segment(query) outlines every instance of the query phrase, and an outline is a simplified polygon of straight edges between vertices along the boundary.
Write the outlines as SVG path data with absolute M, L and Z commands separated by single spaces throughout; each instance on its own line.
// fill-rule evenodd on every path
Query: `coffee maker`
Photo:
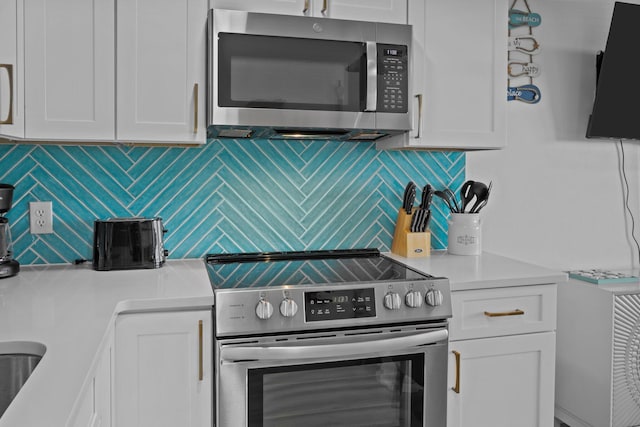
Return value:
M 4 184 L 0 183 L 0 278 L 10 277 L 16 275 L 20 269 L 19 263 L 12 258 L 13 252 L 13 246 L 8 219 L 3 215 L 11 209 L 14 186 L 9 184 Z

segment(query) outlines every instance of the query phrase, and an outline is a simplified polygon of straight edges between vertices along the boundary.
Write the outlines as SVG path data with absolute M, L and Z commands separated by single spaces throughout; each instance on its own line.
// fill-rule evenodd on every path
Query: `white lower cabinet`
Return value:
M 114 353 L 114 427 L 212 427 L 212 313 L 208 310 L 196 311 L 123 314 L 116 318 Z
M 447 427 L 475 427 L 480 426 L 503 427 L 548 427 L 553 425 L 554 399 L 556 305 L 556 284 L 526 286 L 460 291 L 452 293 L 453 316 L 450 328 Z
M 454 342 L 450 342 L 449 383 L 454 385 L 448 390 L 448 427 L 477 426 L 506 427 L 550 427 L 553 421 L 553 392 L 554 382 L 555 332 L 540 333 Z M 459 353 L 459 379 L 456 370 L 456 356 L 453 351 Z M 458 378 L 459 392 L 453 391 Z
M 67 423 L 67 427 L 111 427 L 111 391 L 112 369 L 112 343 L 109 339 L 109 343 L 102 352 L 95 366 L 91 380 L 87 383 L 82 391 L 70 418 Z

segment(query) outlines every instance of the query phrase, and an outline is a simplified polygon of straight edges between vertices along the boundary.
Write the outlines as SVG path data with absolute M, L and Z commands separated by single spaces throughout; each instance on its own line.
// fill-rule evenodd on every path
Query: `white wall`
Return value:
M 534 60 L 542 67 L 542 75 L 533 81 L 542 89 L 541 103 L 530 105 L 513 100 L 508 106 L 508 147 L 500 151 L 472 152 L 467 155 L 467 178 L 493 182 L 492 198 L 483 211 L 483 246 L 485 250 L 561 270 L 584 268 L 629 268 L 638 266 L 638 253 L 630 236 L 631 224 L 623 203 L 623 182 L 619 171 L 620 163 L 619 141 L 588 140 L 584 137 L 595 91 L 595 53 L 605 48 L 613 5 L 610 0 L 528 0 L 532 10 L 542 15 L 542 25 L 533 31 L 541 46 L 541 52 Z M 640 237 L 639 180 L 639 142 L 625 141 L 626 165 L 631 191 L 630 205 L 636 221 L 636 235 Z

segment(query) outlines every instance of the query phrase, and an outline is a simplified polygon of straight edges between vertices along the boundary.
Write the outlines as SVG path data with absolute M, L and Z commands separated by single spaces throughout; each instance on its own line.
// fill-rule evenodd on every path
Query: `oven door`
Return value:
M 387 329 L 370 329 L 357 331 L 270 337 L 251 342 L 244 339 L 219 340 L 216 347 L 216 413 L 217 427 L 312 427 L 317 426 L 348 427 L 444 427 L 446 419 L 447 330 L 445 325 L 439 328 L 419 329 L 415 327 Z

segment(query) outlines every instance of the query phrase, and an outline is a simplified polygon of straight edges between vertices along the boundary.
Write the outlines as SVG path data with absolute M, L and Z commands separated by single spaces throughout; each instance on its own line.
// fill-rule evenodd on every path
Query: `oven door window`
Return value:
M 324 427 L 328 426 L 339 427 L 419 427 L 423 427 L 424 377 L 425 355 L 419 354 L 339 362 L 254 369 L 248 371 L 248 427 Z
M 363 111 L 366 101 L 366 47 L 365 43 L 226 33 L 218 33 L 218 106 L 224 107 L 340 111 Z

